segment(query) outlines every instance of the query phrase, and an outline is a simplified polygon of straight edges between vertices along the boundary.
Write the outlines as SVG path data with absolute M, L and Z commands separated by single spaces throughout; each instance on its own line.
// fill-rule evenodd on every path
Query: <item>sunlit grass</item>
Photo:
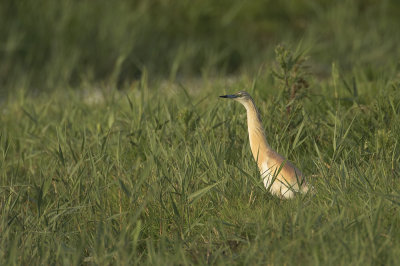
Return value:
M 31 96 L 22 90 L 11 96 L 1 105 L 0 128 L 0 260 L 12 264 L 128 264 L 137 263 L 160 264 L 324 264 L 395 264 L 400 253 L 399 176 L 400 96 L 397 77 L 384 73 L 381 80 L 367 80 L 361 71 L 354 74 L 354 82 L 342 82 L 351 79 L 341 73 L 323 81 L 311 81 L 308 96 L 299 100 L 289 115 L 286 111 L 286 102 L 267 72 L 252 76 L 240 75 L 233 84 L 221 78 L 214 82 L 207 80 L 196 82 L 204 89 L 193 89 L 190 82 L 164 85 L 144 79 L 124 91 L 101 89 L 85 92 L 67 89 Z M 315 195 L 299 196 L 292 200 L 281 200 L 268 194 L 263 187 L 249 149 L 244 109 L 237 105 L 219 101 L 218 95 L 240 89 L 251 91 L 261 111 L 269 143 L 301 168 L 315 188 Z M 99 101 L 87 100 L 94 95 Z

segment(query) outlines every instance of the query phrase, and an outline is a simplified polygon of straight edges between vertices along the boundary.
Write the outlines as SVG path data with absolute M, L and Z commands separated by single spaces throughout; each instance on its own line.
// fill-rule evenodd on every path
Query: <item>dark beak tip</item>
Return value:
M 223 95 L 218 97 L 224 98 L 233 99 L 238 97 L 235 95 Z

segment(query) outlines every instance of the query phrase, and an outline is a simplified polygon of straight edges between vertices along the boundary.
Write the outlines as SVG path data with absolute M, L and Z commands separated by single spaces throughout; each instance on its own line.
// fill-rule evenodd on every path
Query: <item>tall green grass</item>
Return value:
M 400 104 L 398 1 L 247 1 L 87 1 L 0 1 L 0 165 L 0 264 L 170 264 L 313 264 L 334 265 L 397 264 L 400 253 L 399 222 Z M 269 144 L 301 168 L 315 188 L 316 193 L 285 201 L 271 196 L 263 186 L 249 148 L 245 110 L 237 103 L 219 100 L 218 95 L 244 89 L 252 94 L 261 112 Z M 283 66 L 297 56 L 296 52 L 273 62 L 275 44 L 283 42 L 308 50 L 309 59 L 300 71 L 294 67 L 285 72 Z M 307 85 L 290 94 L 300 78 L 306 78 Z
M 346 74 L 333 67 L 332 76 L 324 81 L 310 79 L 308 97 L 299 100 L 288 116 L 286 102 L 269 72 L 262 71 L 257 75 L 242 75 L 233 81 L 222 78 L 177 84 L 171 83 L 153 83 L 144 78 L 129 90 L 122 92 L 105 88 L 80 93 L 73 90 L 58 90 L 31 98 L 22 90 L 8 98 L 0 108 L 0 261 L 6 264 L 294 264 L 322 264 L 326 265 L 351 264 L 396 264 L 400 255 L 399 174 L 400 152 L 398 143 L 400 102 L 399 81 L 394 72 L 373 73 L 378 77 L 372 81 L 364 70 Z M 310 179 L 316 191 L 314 196 L 299 196 L 292 200 L 281 200 L 268 194 L 263 187 L 250 152 L 244 109 L 236 103 L 218 100 L 218 94 L 244 89 L 251 92 L 261 112 L 270 145 L 296 163 Z

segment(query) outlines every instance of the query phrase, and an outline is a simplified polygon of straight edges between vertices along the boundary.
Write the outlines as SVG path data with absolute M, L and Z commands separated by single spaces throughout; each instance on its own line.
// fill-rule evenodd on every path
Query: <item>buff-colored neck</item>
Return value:
M 270 149 L 270 148 L 267 142 L 265 133 L 260 117 L 259 113 L 252 99 L 248 99 L 248 100 L 241 102 L 247 110 L 247 118 L 249 137 L 250 145 L 253 155 L 254 159 L 256 160 L 259 165 L 266 159 L 265 157 Z

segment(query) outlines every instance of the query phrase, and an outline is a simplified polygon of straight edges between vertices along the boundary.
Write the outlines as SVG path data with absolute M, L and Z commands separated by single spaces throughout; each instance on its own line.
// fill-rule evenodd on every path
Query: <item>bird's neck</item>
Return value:
M 268 152 L 270 148 L 267 142 L 265 133 L 259 113 L 252 99 L 244 105 L 247 111 L 247 118 L 249 137 L 250 145 L 255 161 L 260 165 L 267 159 L 266 157 Z

